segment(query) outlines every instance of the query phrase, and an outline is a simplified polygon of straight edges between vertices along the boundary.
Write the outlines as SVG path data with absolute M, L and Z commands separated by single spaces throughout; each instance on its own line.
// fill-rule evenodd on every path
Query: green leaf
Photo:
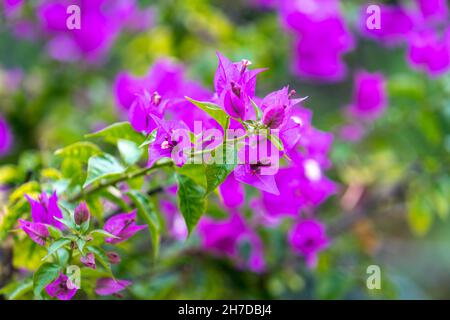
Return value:
M 33 288 L 33 282 L 30 278 L 25 280 L 18 281 L 16 282 L 12 282 L 1 289 L 0 290 L 0 294 L 6 295 L 7 299 L 10 300 L 14 300 L 18 299 L 22 297 L 29 292 L 31 292 Z
M 143 153 L 142 151 L 135 142 L 129 140 L 125 140 L 121 139 L 118 142 L 118 148 L 122 158 L 125 162 L 126 164 L 131 165 L 132 165 L 138 162 L 141 157 Z
M 258 121 L 261 120 L 262 116 L 262 112 L 260 108 L 257 105 L 252 99 L 250 99 L 252 106 L 255 112 L 256 117 Z
M 183 175 L 177 174 L 176 177 L 178 184 L 178 201 L 180 210 L 185 220 L 189 232 L 190 234 L 198 222 L 205 210 L 206 204 L 205 198 L 206 193 L 205 189 L 201 186 L 197 184 L 190 178 Z
M 228 176 L 235 168 L 237 164 L 212 164 L 210 165 L 205 165 L 205 172 L 207 183 L 207 187 L 206 191 L 208 194 L 214 191 Z
M 44 260 L 45 260 L 59 249 L 67 245 L 71 242 L 71 240 L 64 238 L 57 240 L 54 242 L 49 246 L 47 255 L 43 258 L 41 259 Z
M 139 148 L 143 148 L 143 147 L 147 146 L 155 141 L 157 133 L 157 129 L 154 129 L 146 138 L 144 142 L 140 145 L 139 144 Z
M 159 251 L 160 235 L 160 228 L 161 230 L 160 222 L 153 204 L 146 195 L 140 192 L 135 190 L 130 190 L 127 194 L 130 198 L 136 205 L 138 215 L 145 221 L 148 226 L 150 233 L 154 250 L 154 257 L 157 257 Z
M 84 141 L 82 142 L 78 142 L 58 150 L 55 153 L 55 155 L 67 158 L 73 158 L 85 162 L 91 157 L 102 153 L 101 149 L 96 145 L 90 142 Z
M 84 188 L 92 183 L 104 178 L 111 177 L 118 174 L 123 173 L 126 169 L 116 158 L 111 155 L 107 154 L 96 156 L 90 158 L 88 164 L 87 177 L 83 187 Z
M 47 225 L 47 228 L 49 232 L 51 237 L 57 240 L 63 236 L 63 235 L 62 231 L 55 227 L 51 225 Z
M 129 122 L 120 122 L 111 125 L 103 129 L 91 134 L 84 136 L 87 138 L 103 138 L 107 142 L 114 144 L 116 144 L 119 140 L 123 139 L 132 141 L 136 143 L 137 145 L 141 145 L 144 141 L 145 137 L 141 134 L 135 131 L 132 127 Z
M 99 235 L 108 238 L 114 238 L 118 239 L 120 238 L 102 229 L 96 229 L 92 231 L 88 234 L 94 237 L 94 235 Z
M 284 147 L 283 143 L 279 137 L 271 134 L 269 134 L 268 137 L 269 140 L 275 145 L 278 150 L 283 151 L 284 149 Z
M 176 167 L 175 169 L 178 174 L 188 177 L 194 181 L 197 184 L 201 186 L 206 188 L 207 184 L 206 178 L 205 175 L 205 166 L 201 164 L 186 164 L 181 167 Z
M 76 242 L 78 249 L 83 256 L 84 254 L 84 246 L 86 245 L 86 241 L 84 239 L 78 238 L 77 237 Z
M 194 100 L 186 96 L 185 98 L 199 108 L 204 111 L 220 124 L 223 129 L 225 130 L 229 127 L 230 118 L 226 112 L 221 108 L 217 105 L 209 102 L 203 102 Z
M 63 219 L 55 217 L 53 218 L 58 221 L 64 225 L 65 226 L 72 230 L 76 230 L 76 225 L 70 221 L 66 220 L 68 219 Z
M 33 291 L 35 296 L 41 297 L 41 293 L 44 288 L 58 277 L 61 270 L 61 268 L 58 264 L 52 263 L 43 263 L 34 274 L 33 279 Z

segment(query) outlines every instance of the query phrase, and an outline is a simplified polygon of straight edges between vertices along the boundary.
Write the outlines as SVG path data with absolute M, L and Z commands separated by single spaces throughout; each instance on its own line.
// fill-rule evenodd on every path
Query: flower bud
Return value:
M 111 251 L 110 251 L 106 253 L 106 254 L 108 258 L 110 263 L 112 264 L 116 264 L 120 263 L 121 259 L 118 253 Z
M 270 107 L 265 109 L 262 117 L 262 121 L 265 126 L 271 129 L 276 129 L 282 125 L 284 121 L 285 117 L 285 106 L 277 106 L 273 107 Z
M 93 269 L 96 269 L 96 264 L 95 257 L 93 253 L 89 253 L 85 256 L 83 256 L 80 258 L 80 262 L 84 264 L 86 266 Z
M 74 216 L 75 223 L 78 225 L 80 225 L 82 224 L 90 219 L 90 213 L 88 208 L 85 202 L 81 202 L 77 208 L 75 209 Z

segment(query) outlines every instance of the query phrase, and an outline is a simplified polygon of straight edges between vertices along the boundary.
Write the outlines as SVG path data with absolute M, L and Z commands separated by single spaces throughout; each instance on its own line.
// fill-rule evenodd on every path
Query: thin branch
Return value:
M 166 167 L 173 166 L 173 162 L 169 162 L 164 162 L 159 164 L 155 164 L 155 165 L 149 168 L 144 168 L 140 170 L 133 172 L 129 173 L 125 173 L 112 180 L 104 181 L 100 182 L 99 184 L 94 187 L 83 190 L 79 193 L 68 199 L 69 202 L 74 202 L 79 200 L 87 196 L 95 193 L 101 190 L 110 186 L 113 186 L 121 182 L 133 179 L 150 173 L 160 168 Z

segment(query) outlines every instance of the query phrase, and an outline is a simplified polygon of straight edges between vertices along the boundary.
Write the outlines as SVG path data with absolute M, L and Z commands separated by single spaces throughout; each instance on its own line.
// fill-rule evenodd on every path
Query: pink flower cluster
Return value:
M 45 0 L 34 3 L 28 4 L 20 0 L 4 0 L 3 5 L 9 23 L 18 37 L 28 39 L 47 38 L 47 51 L 52 58 L 60 61 L 69 62 L 84 60 L 91 63 L 98 62 L 107 52 L 115 41 L 119 34 L 126 30 L 137 31 L 145 30 L 153 24 L 153 13 L 152 8 L 140 9 L 137 0 L 82 0 L 74 2 L 69 0 Z M 67 25 L 67 21 L 70 15 L 66 9 L 72 5 L 77 5 L 80 9 L 80 28 L 71 30 Z M 37 21 L 27 18 L 24 13 L 26 5 L 33 5 L 32 10 L 36 13 Z
M 280 0 L 279 7 L 282 23 L 294 36 L 294 54 L 293 69 L 294 73 L 303 78 L 320 81 L 330 82 L 343 80 L 347 70 L 345 62 L 343 60 L 343 56 L 354 48 L 355 42 L 345 21 L 339 7 L 339 0 Z
M 278 221 L 286 217 L 304 223 L 299 217 L 301 212 L 311 212 L 336 191 L 336 184 L 326 177 L 325 172 L 331 164 L 327 156 L 334 136 L 314 128 L 311 123 L 312 113 L 298 104 L 305 99 L 294 98 L 295 92 L 286 87 L 260 98 L 255 95 L 256 77 L 263 69 L 250 69 L 251 62 L 247 60 L 232 62 L 218 52 L 219 63 L 214 80 L 214 94 L 185 79 L 182 67 L 167 60 L 158 60 L 147 75 L 140 78 L 124 73 L 118 74 L 115 87 L 117 102 L 120 107 L 128 110 L 130 122 L 136 131 L 148 134 L 156 130 L 155 140 L 149 144 L 149 167 L 159 159 L 172 157 L 178 166 L 184 166 L 185 158 L 173 158 L 173 148 L 183 145 L 190 148 L 192 142 L 173 137 L 177 130 L 193 130 L 193 121 L 203 121 L 203 129 L 218 128 L 218 123 L 206 113 L 187 101 L 184 96 L 212 103 L 222 109 L 230 118 L 230 127 L 241 129 L 248 134 L 249 126 L 278 132 L 283 149 L 272 154 L 262 155 L 253 150 L 266 138 L 242 139 L 244 144 L 238 151 L 239 163 L 219 188 L 221 201 L 230 213 L 229 219 L 219 221 L 206 217 L 200 221 L 198 233 L 206 250 L 233 258 L 240 266 L 249 268 L 254 271 L 263 271 L 265 266 L 262 241 L 255 230 L 271 221 Z M 290 240 L 294 250 L 304 255 L 312 267 L 316 252 L 326 247 L 324 228 L 314 219 L 316 225 L 320 225 L 319 232 L 305 233 L 305 238 L 318 245 L 307 249 Z M 242 217 L 243 208 L 248 197 L 244 185 L 251 186 L 260 190 L 260 195 L 254 202 L 260 209 L 260 214 L 247 221 Z M 180 232 L 179 215 L 175 206 L 165 199 L 160 208 L 165 211 L 173 229 L 171 233 L 183 239 L 187 232 Z M 244 243 L 248 243 L 251 253 L 244 260 L 239 249 Z M 283 156 L 288 160 L 282 163 L 282 169 L 275 168 L 274 156 L 279 161 Z M 307 229 L 294 227 L 292 233 L 302 232 Z M 250 154 L 258 154 L 257 158 L 249 159 Z M 260 115 L 256 115 L 255 104 L 260 111 Z M 202 132 L 194 132 L 196 136 L 202 137 Z M 271 141 L 264 141 L 271 147 Z M 315 238 L 320 232 L 320 238 Z
M 381 29 L 369 30 L 365 25 L 366 13 L 362 14 L 361 23 L 361 28 L 362 34 L 387 45 L 393 46 L 406 44 L 408 51 L 408 61 L 412 68 L 425 72 L 434 77 L 442 75 L 450 70 L 450 29 L 448 4 L 446 0 L 415 0 L 410 7 L 404 7 L 400 5 L 385 5 L 381 6 Z
M 45 246 L 52 238 L 50 227 L 62 231 L 66 231 L 68 227 L 68 221 L 63 219 L 63 215 L 58 203 L 58 197 L 55 191 L 50 197 L 44 192 L 36 200 L 26 195 L 26 197 L 31 207 L 31 215 L 32 221 L 19 219 L 19 227 L 29 236 L 31 240 L 41 246 Z M 105 242 L 111 244 L 116 244 L 125 241 L 142 229 L 146 228 L 146 225 L 136 225 L 136 211 L 114 215 L 105 222 L 104 229 L 107 233 L 114 237 L 106 237 Z M 49 284 L 45 288 L 49 296 L 63 300 L 71 300 L 78 290 L 65 273 L 60 273 L 59 277 Z M 116 295 L 132 283 L 130 281 L 113 279 L 114 278 L 99 278 L 96 283 L 95 292 L 99 295 Z M 86 204 L 83 201 L 75 210 L 73 216 L 73 222 L 78 226 L 82 226 L 90 220 L 90 212 Z M 96 259 L 94 253 L 90 252 L 81 256 L 79 260 L 81 264 L 89 268 L 96 269 Z M 120 262 L 120 256 L 115 252 L 111 251 L 106 253 L 107 258 L 111 264 L 116 264 Z

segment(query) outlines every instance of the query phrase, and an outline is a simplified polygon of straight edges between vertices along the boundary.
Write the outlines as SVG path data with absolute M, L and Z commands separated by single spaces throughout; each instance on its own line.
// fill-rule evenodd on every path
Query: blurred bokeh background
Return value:
M 317 269 L 310 270 L 288 253 L 283 241 L 286 234 L 277 229 L 265 231 L 267 272 L 260 274 L 239 270 L 227 261 L 190 248 L 190 242 L 177 244 L 187 247 L 185 255 L 171 255 L 169 249 L 157 268 L 150 269 L 147 262 L 141 260 L 145 247 L 138 246 L 129 252 L 126 263 L 117 272 L 134 279 L 135 284 L 130 292 L 132 298 L 236 298 L 381 299 L 450 298 L 450 219 L 450 67 L 444 65 L 437 71 L 427 65 L 446 54 L 450 57 L 449 17 L 441 7 L 437 19 L 419 30 L 393 30 L 393 43 L 386 41 L 391 35 L 372 37 L 361 31 L 360 20 L 367 2 L 354 0 L 339 1 L 339 19 L 346 29 L 338 31 L 343 25 L 333 23 L 316 25 L 323 30 L 312 36 L 318 48 L 302 54 L 300 39 L 307 39 L 308 26 L 294 26 L 302 17 L 289 16 L 302 1 L 250 0 L 136 1 L 137 10 L 125 18 L 116 15 L 110 28 L 118 28 L 99 52 L 74 55 L 53 52 L 51 46 L 56 35 L 42 27 L 37 9 L 39 1 L 25 1 L 17 6 L 12 1 L 4 0 L 0 22 L 0 118 L 7 122 L 11 141 L 4 153 L 0 143 L 0 184 L 14 186 L 42 168 L 50 166 L 54 150 L 83 139 L 85 134 L 117 121 L 127 119 L 126 113 L 116 102 L 114 91 L 115 78 L 122 70 L 142 77 L 159 57 L 170 57 L 184 66 L 187 79 L 195 80 L 211 91 L 219 51 L 233 60 L 250 59 L 255 68 L 268 67 L 258 78 L 257 94 L 263 96 L 286 85 L 309 99 L 303 105 L 312 111 L 314 127 L 334 134 L 331 157 L 332 166 L 327 175 L 339 184 L 339 192 L 316 210 L 333 240 L 332 245 L 321 254 Z M 383 74 L 387 99 L 383 113 L 370 120 L 349 116 L 349 107 L 354 101 L 358 72 Z M 295 67 L 297 62 L 314 58 L 332 50 L 346 69 L 335 76 L 311 76 Z M 438 52 L 415 63 L 410 58 L 414 37 L 432 27 L 441 39 Z M 383 280 L 381 290 L 366 289 L 367 269 L 369 265 L 380 265 Z M 376 1 L 392 8 L 402 6 L 414 16 L 420 1 Z M 15 257 L 15 268 L 24 268 L 30 261 L 26 263 Z M 63 41 L 58 44 L 69 51 L 73 43 Z M 0 192 L 0 205 L 8 195 L 8 191 Z M 412 19 L 414 26 L 428 17 Z M 340 39 L 336 45 L 328 45 L 332 39 Z M 446 5 L 446 1 L 429 1 L 437 4 Z M 324 7 L 335 1 L 324 1 Z

